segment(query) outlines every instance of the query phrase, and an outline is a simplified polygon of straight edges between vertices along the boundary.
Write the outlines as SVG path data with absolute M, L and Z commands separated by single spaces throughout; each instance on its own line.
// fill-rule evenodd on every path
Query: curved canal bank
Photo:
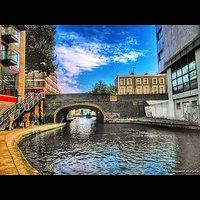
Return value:
M 39 174 L 39 172 L 31 166 L 23 155 L 21 151 L 18 146 L 19 142 L 26 137 L 31 135 L 58 128 L 64 126 L 64 124 L 46 124 L 48 125 L 43 125 L 31 127 L 14 129 L 15 130 L 9 131 L 0 131 L 0 174 L 5 175 L 30 175 Z
M 176 128 L 187 129 L 200 130 L 200 126 L 196 123 L 193 123 L 189 121 L 173 120 L 166 119 L 150 118 L 133 118 L 131 119 L 119 118 L 117 119 L 113 119 L 106 121 L 106 123 L 111 124 L 138 124 L 145 125 L 156 126 L 167 127 Z

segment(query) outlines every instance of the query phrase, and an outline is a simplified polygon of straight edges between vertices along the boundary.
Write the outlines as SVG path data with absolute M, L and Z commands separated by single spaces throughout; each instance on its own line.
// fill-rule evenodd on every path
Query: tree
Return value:
M 108 88 L 108 93 L 112 95 L 117 94 L 117 90 L 116 86 L 112 85 L 109 85 Z
M 104 83 L 102 82 L 104 81 L 100 81 L 98 82 L 97 82 L 93 88 L 91 93 L 96 94 L 108 94 L 107 87 L 108 86 Z
M 96 94 L 115 94 L 117 93 L 117 89 L 114 85 L 110 85 L 108 86 L 104 83 L 102 82 L 104 81 L 101 81 L 97 82 L 93 88 L 91 93 Z
M 47 76 L 54 72 L 57 68 L 59 66 L 54 63 L 56 57 L 54 54 L 54 50 L 55 44 L 54 37 L 56 30 L 55 31 L 55 26 L 51 25 L 30 25 L 30 30 L 27 31 L 26 44 L 26 68 L 27 72 L 37 70 L 40 72 L 46 72 Z

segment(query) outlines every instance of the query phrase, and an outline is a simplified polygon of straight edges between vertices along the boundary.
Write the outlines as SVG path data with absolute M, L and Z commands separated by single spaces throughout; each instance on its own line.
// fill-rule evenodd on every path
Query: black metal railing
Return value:
M 21 31 L 25 31 L 30 29 L 30 26 L 28 25 L 15 25 L 16 28 Z
M 18 31 L 12 26 L 4 26 L 2 29 L 2 36 L 3 40 L 6 40 L 6 42 L 11 43 L 17 43 L 19 40 L 19 31 Z
M 18 56 L 17 52 L 16 52 L 12 50 L 0 50 L 0 59 L 3 64 L 4 61 L 6 65 L 6 62 L 9 66 L 11 64 L 13 65 L 17 65 L 18 63 L 18 58 L 19 60 Z
M 18 95 L 17 89 L 13 88 L 4 88 L 0 86 L 0 94 L 13 96 L 15 97 L 19 96 Z
M 25 112 L 27 112 L 31 110 L 40 100 L 45 98 L 45 94 L 41 92 L 42 93 L 32 93 L 25 99 L 19 103 L 14 104 L 14 105 L 3 113 L 0 117 L 0 126 L 4 125 L 4 124 L 7 120 L 10 115 L 14 116 L 13 122 L 14 121 L 15 121 Z

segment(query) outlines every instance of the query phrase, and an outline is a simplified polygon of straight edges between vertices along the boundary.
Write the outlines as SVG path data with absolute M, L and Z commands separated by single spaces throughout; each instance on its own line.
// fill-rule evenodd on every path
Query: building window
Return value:
M 159 61 L 160 61 L 164 58 L 164 54 L 163 50 L 161 50 L 158 55 Z
M 155 78 L 153 78 L 152 81 L 153 84 L 157 84 L 157 79 Z
M 157 94 L 158 92 L 157 91 L 157 87 L 153 87 L 153 94 Z
M 132 89 L 133 88 L 129 87 L 127 89 L 127 94 L 132 94 Z
M 148 94 L 148 87 L 146 85 L 144 88 L 144 94 Z
M 159 90 L 160 88 L 160 91 L 161 95 L 162 93 L 166 93 L 165 92 L 164 86 L 160 86 Z
M 141 78 L 137 78 L 136 80 L 136 84 L 139 85 L 141 84 Z
M 164 84 L 164 78 L 160 78 L 159 81 L 160 84 Z
M 125 94 L 125 88 L 121 88 L 121 94 Z
M 127 85 L 132 85 L 132 80 L 133 79 L 129 78 L 127 80 Z
M 120 85 L 125 85 L 125 80 L 124 79 L 120 79 Z
M 39 86 L 43 86 L 43 81 L 36 81 L 35 85 L 36 87 Z
M 141 94 L 141 88 L 139 87 L 137 87 L 137 94 Z
M 14 51 L 14 58 L 12 59 L 17 60 L 17 65 L 15 66 L 19 68 L 20 66 L 20 54 L 16 51 Z
M 188 73 L 188 65 L 184 66 L 182 69 L 182 73 L 184 74 Z
M 159 41 L 162 37 L 163 35 L 162 30 L 161 28 L 157 34 L 157 40 Z
M 192 71 L 196 69 L 195 61 L 194 61 L 190 63 L 189 66 L 189 71 Z
M 178 69 L 176 68 L 172 73 L 172 82 L 173 94 L 175 94 L 187 91 L 198 88 L 197 79 L 197 74 L 196 65 L 194 60 L 189 59 L 192 55 L 190 55 L 179 62 L 181 63 L 181 61 L 183 65 L 179 64 Z M 194 59 L 194 55 L 193 55 L 193 59 Z
M 15 29 L 16 31 L 17 36 L 18 40 L 18 41 L 19 42 L 15 43 L 19 48 L 20 46 L 20 32 Z
M 143 84 L 148 84 L 148 78 L 144 78 L 143 80 Z
M 179 110 L 181 109 L 181 103 L 176 103 L 176 107 L 178 111 Z
M 192 101 L 192 109 L 197 109 L 197 101 Z

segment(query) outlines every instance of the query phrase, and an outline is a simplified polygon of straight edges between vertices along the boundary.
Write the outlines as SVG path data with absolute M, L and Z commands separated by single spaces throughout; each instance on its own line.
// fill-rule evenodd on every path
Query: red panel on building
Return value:
M 7 95 L 1 95 L 0 93 L 0 101 L 14 102 L 17 102 L 17 97 L 15 97 Z

